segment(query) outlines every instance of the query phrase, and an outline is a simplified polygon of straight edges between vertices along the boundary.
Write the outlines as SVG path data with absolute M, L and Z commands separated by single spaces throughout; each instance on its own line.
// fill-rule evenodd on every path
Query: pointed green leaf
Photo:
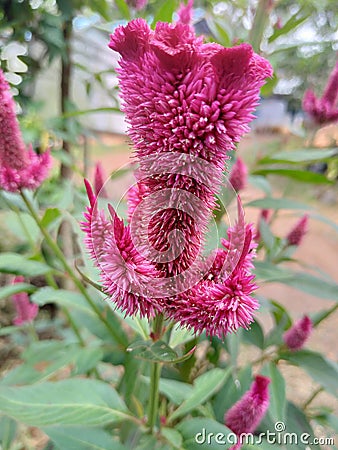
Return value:
M 190 397 L 183 402 L 173 413 L 168 420 L 172 421 L 172 420 L 176 419 L 185 415 L 200 405 L 204 403 L 220 389 L 230 375 L 231 369 L 224 370 L 216 368 L 211 370 L 197 378 L 194 383 L 193 389 Z
M 17 254 L 7 252 L 9 253 L 0 253 L 0 272 L 18 275 L 22 275 L 28 277 L 32 277 L 36 276 L 43 275 L 52 271 L 52 268 L 47 265 L 40 262 L 28 259 L 22 255 Z
M 166 364 L 172 364 L 182 362 L 191 357 L 195 349 L 195 347 L 186 354 L 181 356 L 180 356 L 170 347 L 163 341 L 158 341 L 154 342 L 150 340 L 148 341 L 137 341 L 133 343 L 128 347 L 127 351 L 131 352 L 136 358 L 147 360 L 147 361 L 158 362 Z
M 99 426 L 128 419 L 127 408 L 114 389 L 107 384 L 96 380 L 76 378 L 54 382 L 45 382 L 30 386 L 14 387 L 0 386 L 0 402 L 2 412 L 17 420 L 33 426 L 39 427 L 53 425 L 70 425 Z

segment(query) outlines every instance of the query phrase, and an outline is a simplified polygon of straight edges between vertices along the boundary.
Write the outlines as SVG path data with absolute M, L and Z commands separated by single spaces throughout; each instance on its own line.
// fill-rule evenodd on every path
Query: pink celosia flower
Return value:
M 253 52 L 251 47 L 245 44 L 229 49 L 224 48 L 217 44 L 203 44 L 201 38 L 197 38 L 190 27 L 181 23 L 174 25 L 158 22 L 155 32 L 151 31 L 144 20 L 136 19 L 124 27 L 119 27 L 111 37 L 110 47 L 122 54 L 119 71 L 122 100 L 127 119 L 130 125 L 129 134 L 133 141 L 140 164 L 139 177 L 149 195 L 164 189 L 170 189 L 176 196 L 185 191 L 198 198 L 200 209 L 194 211 L 193 220 L 189 220 L 189 214 L 181 210 L 168 208 L 160 212 L 149 226 L 149 239 L 159 252 L 168 248 L 168 235 L 178 229 L 190 244 L 173 263 L 160 263 L 158 268 L 167 270 L 168 275 L 175 275 L 186 269 L 196 257 L 200 249 L 205 228 L 215 204 L 214 195 L 219 189 L 228 152 L 247 129 L 258 100 L 259 89 L 272 71 L 268 62 Z M 203 159 L 213 180 L 213 186 L 199 184 L 190 175 L 194 157 Z M 161 167 L 161 160 L 168 152 L 172 160 L 172 167 L 166 174 Z M 190 159 L 182 168 L 181 154 L 188 155 Z M 149 176 L 149 158 L 157 158 L 151 163 L 156 166 Z M 178 162 L 175 167 L 175 158 Z
M 247 167 L 240 157 L 238 157 L 232 167 L 229 177 L 229 181 L 232 186 L 236 192 L 238 192 L 243 189 L 246 185 L 247 181 L 248 171 Z
M 263 418 L 269 406 L 269 391 L 268 386 L 271 380 L 267 377 L 260 375 L 256 375 L 255 379 L 250 388 L 226 413 L 224 417 L 225 425 L 233 431 L 238 437 L 238 444 L 232 448 L 237 449 L 241 447 L 241 434 L 254 432 L 257 427 Z
M 308 225 L 309 217 L 306 213 L 296 224 L 290 231 L 286 237 L 286 240 L 288 245 L 299 246 L 301 243 L 308 230 Z
M 81 225 L 86 234 L 86 245 L 92 257 L 100 269 L 100 275 L 104 290 L 114 303 L 130 315 L 140 312 L 141 316 L 152 316 L 158 307 L 155 300 L 150 301 L 144 294 L 147 290 L 148 278 L 155 279 L 158 275 L 152 264 L 142 257 L 133 244 L 130 234 L 130 227 L 124 225 L 122 220 L 118 218 L 114 210 L 110 206 L 111 220 L 106 219 L 103 211 L 98 211 L 96 198 L 87 180 L 85 180 L 86 187 L 90 203 L 85 214 L 85 220 Z
M 212 263 L 209 270 L 205 272 L 203 279 L 191 289 L 182 294 L 168 307 L 169 315 L 176 321 L 198 333 L 205 331 L 207 335 L 222 337 L 230 332 L 234 332 L 240 327 L 247 328 L 253 320 L 253 312 L 259 308 L 258 301 L 250 295 L 257 289 L 251 271 L 253 267 L 252 260 L 255 255 L 256 244 L 253 240 L 253 226 L 244 223 L 244 216 L 241 210 L 237 223 L 228 229 L 228 239 L 220 239 L 224 249 L 218 249 L 215 254 L 210 256 Z
M 136 10 L 137 11 L 144 9 L 148 2 L 148 0 L 126 0 L 127 5 L 132 8 Z
M 50 155 L 48 151 L 40 155 L 36 154 L 31 148 L 27 151 L 21 135 L 15 112 L 14 102 L 10 93 L 9 86 L 5 78 L 3 73 L 0 68 L 0 165 L 0 187 L 11 192 L 15 192 L 23 188 L 32 189 L 36 189 L 47 176 L 51 163 Z
M 317 98 L 312 90 L 306 90 L 303 100 L 303 109 L 315 123 L 321 125 L 336 122 L 338 119 L 338 62 L 337 62 L 331 74 L 323 95 L 321 98 Z
M 311 319 L 305 315 L 302 319 L 298 320 L 293 326 L 284 333 L 283 338 L 284 342 L 291 351 L 295 351 L 301 349 L 306 341 L 309 337 L 311 333 L 313 325 Z
M 192 16 L 193 0 L 188 0 L 187 4 L 181 3 L 179 8 L 177 12 L 178 16 L 178 22 L 182 23 L 183 24 L 190 25 L 192 21 Z
M 95 194 L 96 196 L 100 196 L 102 198 L 108 198 L 108 195 L 106 190 L 104 186 L 106 177 L 101 163 L 99 162 L 95 165 L 94 182 L 94 188 Z
M 250 271 L 255 247 L 252 226 L 244 224 L 244 218 L 241 213 L 237 224 L 228 230 L 228 240 L 221 241 L 224 247 L 206 258 L 202 253 L 205 233 L 215 205 L 215 195 L 220 189 L 228 152 L 246 131 L 259 97 L 259 89 L 272 71 L 268 62 L 253 52 L 251 47 L 245 44 L 228 49 L 216 44 L 203 44 L 202 38 L 197 38 L 189 25 L 158 23 L 154 32 L 143 19 L 136 19 L 124 27 L 118 27 L 111 37 L 110 47 L 122 55 L 119 72 L 122 102 L 139 165 L 136 175 L 137 182 L 128 193 L 129 225 L 125 226 L 113 211 L 110 221 L 97 209 L 95 196 L 87 185 L 90 204 L 82 226 L 87 235 L 86 244 L 100 271 L 105 291 L 129 315 L 137 311 L 149 316 L 159 311 L 199 333 L 204 330 L 210 335 L 222 336 L 242 326 L 246 328 L 252 320 L 252 313 L 259 305 L 250 295 L 256 287 Z
M 38 305 L 30 302 L 27 292 L 19 292 L 21 293 L 13 294 L 12 298 L 16 311 L 16 316 L 13 321 L 13 325 L 20 326 L 33 321 L 38 313 Z M 20 283 L 24 281 L 24 279 L 21 275 L 14 278 L 14 283 Z

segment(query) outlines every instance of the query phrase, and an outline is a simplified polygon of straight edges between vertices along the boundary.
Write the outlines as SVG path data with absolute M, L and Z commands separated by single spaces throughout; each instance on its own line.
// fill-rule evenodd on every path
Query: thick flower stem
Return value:
M 115 340 L 119 343 L 122 348 L 124 348 L 126 344 L 119 337 L 113 328 L 107 320 L 102 314 L 99 308 L 93 301 L 80 280 L 77 277 L 75 273 L 69 265 L 61 250 L 48 232 L 42 224 L 39 217 L 34 209 L 34 208 L 24 192 L 22 190 L 20 193 L 23 200 L 26 206 L 39 228 L 45 238 L 47 243 L 58 259 L 62 265 L 65 271 L 93 310 L 97 315 L 100 320 L 106 327 L 113 338 Z
M 148 420 L 149 432 L 152 433 L 157 421 L 158 416 L 159 398 L 159 384 L 162 365 L 158 362 L 152 363 L 150 378 L 150 395 L 149 399 Z M 162 314 L 158 314 L 154 319 L 153 324 L 153 339 L 157 340 L 161 338 L 163 331 L 163 324 L 164 318 Z

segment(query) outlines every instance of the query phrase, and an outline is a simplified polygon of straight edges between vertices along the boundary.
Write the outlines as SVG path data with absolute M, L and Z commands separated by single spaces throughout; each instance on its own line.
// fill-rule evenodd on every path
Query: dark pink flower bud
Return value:
M 233 431 L 239 438 L 242 433 L 253 433 L 263 418 L 269 406 L 269 391 L 268 386 L 271 380 L 267 377 L 260 375 L 256 375 L 255 379 L 250 388 L 227 412 L 224 417 L 225 425 Z M 235 447 L 240 448 L 240 445 Z
M 282 21 L 281 17 L 278 17 L 276 22 L 275 23 L 274 27 L 278 30 L 282 28 L 283 24 L 282 26 Z
M 98 162 L 95 167 L 94 180 L 94 188 L 95 194 L 96 196 L 100 196 L 102 198 L 108 198 L 108 195 L 104 185 L 106 177 L 104 171 L 100 162 Z
M 303 109 L 310 117 L 315 124 L 322 125 L 337 122 L 338 120 L 338 62 L 337 62 L 331 74 L 323 95 L 321 98 L 317 98 L 312 90 L 307 90 L 304 95 L 303 102 Z
M 182 23 L 183 24 L 190 25 L 192 21 L 192 16 L 193 0 L 188 0 L 187 4 L 181 3 L 179 8 L 177 12 L 178 16 L 178 22 Z
M 30 189 L 36 189 L 42 182 L 47 177 L 51 162 L 49 150 L 40 155 L 36 154 L 31 148 L 27 150 L 22 138 L 15 112 L 15 107 L 13 99 L 10 93 L 9 86 L 5 78 L 3 73 L 0 68 L 0 188 L 4 189 L 11 192 L 15 192 L 23 188 Z
M 148 0 L 126 0 L 127 5 L 132 8 L 136 10 L 137 11 L 144 9 L 148 2 Z
M 290 350 L 294 351 L 298 350 L 302 348 L 305 342 L 309 337 L 311 333 L 313 327 L 311 319 L 305 315 L 302 319 L 298 320 L 293 326 L 284 333 L 283 338 L 285 343 Z
M 16 316 L 13 321 L 13 324 L 17 326 L 25 325 L 25 324 L 33 321 L 38 313 L 38 305 L 30 302 L 28 294 L 25 292 L 19 292 L 21 293 L 13 294 L 12 298 L 16 311 Z M 24 278 L 21 276 L 16 276 L 13 282 L 16 283 L 20 283 L 24 281 Z
M 287 243 L 288 245 L 299 246 L 301 243 L 308 230 L 308 222 L 309 218 L 307 214 L 301 218 L 291 230 L 286 237 Z
M 233 165 L 230 173 L 229 180 L 230 183 L 235 190 L 237 192 L 238 192 L 243 189 L 246 185 L 247 181 L 248 171 L 247 167 L 241 158 L 240 159 L 239 156 Z

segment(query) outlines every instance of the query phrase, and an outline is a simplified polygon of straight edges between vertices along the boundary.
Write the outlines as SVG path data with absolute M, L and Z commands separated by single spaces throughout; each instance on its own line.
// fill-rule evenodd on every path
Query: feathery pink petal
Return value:
M 260 375 L 256 375 L 255 379 L 250 388 L 226 413 L 224 417 L 225 425 L 229 428 L 240 438 L 241 434 L 246 433 L 253 433 L 263 418 L 269 406 L 269 391 L 268 387 L 271 380 L 267 377 Z
M 188 0 L 187 4 L 181 3 L 177 12 L 178 16 L 178 22 L 183 23 L 181 24 L 191 25 L 192 19 L 193 0 Z
M 21 293 L 13 294 L 12 298 L 16 311 L 16 316 L 13 321 L 13 324 L 17 326 L 21 326 L 33 321 L 37 315 L 39 308 L 37 304 L 34 304 L 29 301 L 29 295 L 25 292 L 19 292 Z M 14 279 L 13 283 L 19 283 L 24 282 L 24 277 L 18 276 Z
M 309 217 L 306 213 L 296 224 L 290 231 L 286 237 L 286 240 L 288 245 L 299 246 L 301 243 L 308 230 L 308 225 Z
M 229 177 L 229 181 L 232 186 L 236 192 L 238 192 L 243 189 L 246 186 L 248 174 L 248 170 L 247 167 L 241 158 L 238 157 L 232 167 L 231 170 Z
M 304 344 L 309 337 L 312 331 L 313 325 L 311 319 L 306 315 L 299 320 L 289 329 L 283 334 L 283 339 L 288 348 L 292 351 L 300 350 L 304 345 Z
M 106 178 L 102 165 L 99 161 L 95 166 L 94 181 L 94 188 L 95 194 L 96 196 L 100 196 L 102 198 L 108 198 L 108 195 L 105 187 L 104 186 Z
M 115 305 L 129 315 L 139 312 L 141 316 L 152 317 L 160 308 L 160 304 L 154 300 L 149 300 L 147 296 L 149 282 L 159 275 L 151 262 L 147 261 L 135 247 L 130 234 L 130 227 L 124 225 L 122 220 L 117 215 L 113 208 L 109 205 L 111 218 L 107 219 L 103 211 L 98 211 L 97 200 L 88 181 L 84 180 L 86 187 L 90 205 L 84 215 L 85 221 L 81 223 L 82 230 L 86 233 L 85 242 L 88 250 L 100 272 L 100 276 L 104 291 Z

